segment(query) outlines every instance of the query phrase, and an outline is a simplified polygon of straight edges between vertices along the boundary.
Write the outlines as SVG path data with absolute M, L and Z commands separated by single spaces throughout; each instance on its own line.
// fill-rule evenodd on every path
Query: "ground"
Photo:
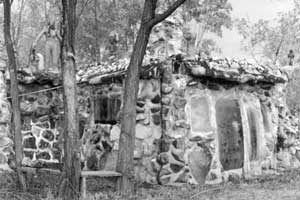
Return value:
M 278 172 L 278 175 L 267 175 L 251 180 L 234 180 L 234 182 L 230 182 L 217 185 L 194 186 L 185 184 L 176 186 L 140 185 L 137 189 L 137 195 L 132 197 L 122 198 L 113 192 L 114 188 L 114 181 L 95 179 L 88 181 L 88 187 L 91 193 L 86 200 L 119 200 L 123 199 L 134 200 L 180 200 L 184 199 L 197 200 L 269 200 L 295 200 L 300 199 L 300 192 L 299 188 L 300 182 L 300 169 L 294 170 Z M 52 190 L 56 188 L 59 178 L 44 174 L 39 176 L 33 177 L 29 184 L 29 192 L 26 193 L 18 192 L 14 183 L 15 175 L 12 174 L 8 175 L 0 175 L 0 199 L 11 200 L 33 200 L 35 199 L 56 200 L 53 196 Z

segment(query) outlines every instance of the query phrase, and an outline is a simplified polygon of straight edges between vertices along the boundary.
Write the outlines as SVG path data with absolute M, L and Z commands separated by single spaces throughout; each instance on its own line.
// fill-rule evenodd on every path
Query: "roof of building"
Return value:
M 262 65 L 253 63 L 248 61 L 244 59 L 238 59 L 218 58 L 216 59 L 210 58 L 205 60 L 200 61 L 190 60 L 184 61 L 186 67 L 191 75 L 199 77 L 208 77 L 241 83 L 254 82 L 280 83 L 288 82 L 288 75 L 285 70 L 273 65 Z
M 244 59 L 213 58 L 203 60 L 185 60 L 181 61 L 171 60 L 173 64 L 176 62 L 180 64 L 180 66 L 184 66 L 186 73 L 192 76 L 197 77 L 210 78 L 231 81 L 238 83 L 257 82 L 263 82 L 275 84 L 278 83 L 283 83 L 288 81 L 288 75 L 285 70 L 278 68 L 280 67 L 269 65 L 263 65 L 252 63 Z M 77 70 L 76 79 L 78 83 L 97 84 L 101 83 L 103 79 L 123 76 L 126 72 L 129 64 L 129 59 L 124 59 L 110 64 L 106 63 L 102 63 L 95 65 L 89 64 L 83 65 L 79 65 Z M 40 72 L 32 74 L 25 69 L 23 69 L 18 72 L 18 78 L 20 82 L 25 84 L 36 83 L 44 84 L 50 81 L 58 85 L 61 80 L 61 75 L 49 72 Z M 148 72 L 152 73 L 154 68 L 160 70 L 162 65 L 164 67 L 164 63 L 157 60 L 151 60 L 151 59 L 142 66 L 141 74 L 144 74 Z

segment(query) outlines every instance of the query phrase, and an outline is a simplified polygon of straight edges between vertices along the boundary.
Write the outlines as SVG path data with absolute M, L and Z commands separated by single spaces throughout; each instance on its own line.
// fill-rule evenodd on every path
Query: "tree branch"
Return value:
M 186 0 L 178 0 L 172 4 L 164 13 L 156 15 L 153 19 L 151 19 L 148 23 L 149 26 L 152 27 L 161 22 L 173 13 L 177 8 L 183 4 Z
M 80 18 L 83 13 L 83 12 L 85 8 L 91 1 L 92 0 L 86 0 L 83 4 L 81 9 L 77 17 L 76 24 L 76 28 L 79 23 Z

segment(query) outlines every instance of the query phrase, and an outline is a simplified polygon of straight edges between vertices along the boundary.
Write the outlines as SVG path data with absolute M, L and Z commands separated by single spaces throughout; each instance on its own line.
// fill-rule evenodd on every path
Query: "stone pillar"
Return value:
M 10 104 L 8 100 L 7 99 L 7 94 L 5 76 L 5 72 L 4 70 L 0 68 L 0 170 L 8 170 L 10 169 L 8 165 L 8 159 L 13 153 L 13 142 L 11 138 L 10 130 L 11 114 Z

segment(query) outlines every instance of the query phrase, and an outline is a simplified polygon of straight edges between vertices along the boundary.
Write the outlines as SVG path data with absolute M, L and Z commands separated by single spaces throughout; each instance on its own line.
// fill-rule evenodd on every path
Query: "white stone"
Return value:
M 120 133 L 121 131 L 119 126 L 116 125 L 112 127 L 110 135 L 110 140 L 113 141 L 118 141 L 120 137 Z
M 152 128 L 148 126 L 140 125 L 142 124 L 137 124 L 136 127 L 136 138 L 140 139 L 144 139 L 148 138 L 152 136 Z

